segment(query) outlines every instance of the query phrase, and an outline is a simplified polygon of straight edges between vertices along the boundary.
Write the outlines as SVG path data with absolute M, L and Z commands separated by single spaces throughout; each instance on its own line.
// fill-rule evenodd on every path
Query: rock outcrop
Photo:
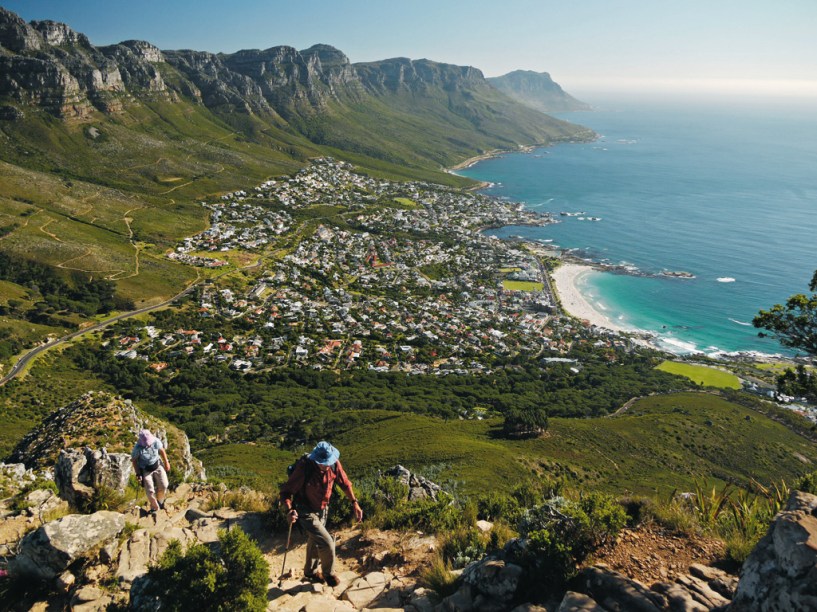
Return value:
M 408 488 L 408 501 L 415 501 L 421 499 L 427 499 L 437 500 L 437 496 L 443 490 L 440 486 L 433 482 L 418 474 L 410 472 L 408 469 L 399 464 L 385 471 L 385 475 L 394 478 L 399 482 Z
M 791 494 L 785 509 L 776 516 L 769 530 L 746 560 L 742 569 L 732 610 L 773 610 L 784 611 L 817 610 L 817 496 L 795 491 Z
M 95 489 L 104 487 L 123 494 L 132 470 L 130 455 L 126 453 L 108 453 L 106 449 L 95 451 L 87 447 L 83 449 L 64 449 L 60 451 L 54 470 L 54 479 L 60 492 L 60 496 L 75 507 L 81 507 L 93 498 Z
M 74 31 L 65 24 L 52 21 L 33 21 L 28 24 L 14 14 L 0 7 L 0 52 L 0 79 L 0 96 L 24 105 L 37 106 L 57 116 L 70 119 L 83 118 L 98 110 L 108 113 L 120 112 L 125 104 L 144 92 L 169 94 L 154 64 L 162 61 L 161 53 L 149 44 L 132 41 L 109 47 L 94 47 L 85 35 Z
M 125 518 L 121 513 L 101 511 L 90 515 L 70 515 L 46 524 L 24 537 L 20 543 L 17 555 L 9 562 L 9 572 L 13 577 L 30 578 L 42 581 L 52 581 L 66 571 L 73 562 L 87 555 L 90 551 L 111 541 L 125 528 Z
M 138 431 L 144 427 L 153 431 L 165 446 L 173 469 L 179 470 L 184 479 L 204 478 L 204 470 L 200 462 L 192 456 L 187 436 L 175 427 L 142 412 L 130 402 L 103 392 L 91 392 L 51 414 L 36 428 L 24 437 L 11 454 L 11 461 L 23 463 L 29 468 L 40 469 L 54 465 L 63 449 L 88 447 L 97 449 L 107 457 L 92 461 L 94 465 L 100 461 L 107 462 L 110 468 L 116 453 L 123 453 L 129 456 L 135 442 Z M 76 481 L 85 485 L 97 478 L 88 473 Z M 84 469 L 84 465 L 77 467 L 77 476 Z M 120 466 L 125 461 L 119 456 L 116 460 Z M 127 467 L 121 467 L 118 472 L 120 476 Z M 101 478 L 104 470 L 97 470 Z

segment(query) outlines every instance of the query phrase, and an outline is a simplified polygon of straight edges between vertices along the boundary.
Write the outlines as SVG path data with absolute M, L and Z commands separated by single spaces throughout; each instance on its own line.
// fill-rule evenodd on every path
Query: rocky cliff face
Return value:
M 62 450 L 67 448 L 104 447 L 108 453 L 131 453 L 139 429 L 147 428 L 154 432 L 165 444 L 171 463 L 183 473 L 184 478 L 203 478 L 204 472 L 201 463 L 191 455 L 188 437 L 175 427 L 143 413 L 130 402 L 103 392 L 91 392 L 51 414 L 41 424 L 24 437 L 10 456 L 10 462 L 25 464 L 28 468 L 40 469 L 54 466 Z
M 555 82 L 547 72 L 539 73 L 528 71 L 518 70 L 499 77 L 495 77 L 487 79 L 490 84 L 510 97 L 527 106 L 543 112 L 575 111 L 580 110 L 592 110 L 589 105 L 576 99 L 568 94 Z
M 287 46 L 278 46 L 263 50 L 244 50 L 231 54 L 217 54 L 188 50 L 163 52 L 144 41 L 128 41 L 105 47 L 94 47 L 84 35 L 76 33 L 64 24 L 48 21 L 26 23 L 15 14 L 0 8 L 0 97 L 25 105 L 35 105 L 63 118 L 86 117 L 96 109 L 110 114 L 147 96 L 170 98 L 182 95 L 217 111 L 280 116 L 288 120 L 310 117 L 325 111 L 331 102 L 359 101 L 367 96 L 401 93 L 425 94 L 487 88 L 488 84 L 481 72 L 474 68 L 401 58 L 352 65 L 342 52 L 328 45 L 319 44 L 301 51 Z M 172 85 L 168 85 L 162 75 L 163 71 L 173 73 Z
M 28 24 L 12 13 L 0 7 L 0 97 L 23 106 L 36 106 L 65 119 L 81 118 L 91 115 L 95 109 L 107 113 L 119 112 L 135 96 L 160 93 L 165 95 L 167 88 L 154 64 L 162 61 L 161 51 L 145 42 L 131 41 L 103 48 L 94 47 L 85 35 L 77 33 L 64 24 L 51 21 L 34 21 Z
M 487 84 L 481 71 L 469 66 L 459 66 L 434 62 L 427 60 L 411 60 L 407 58 L 395 58 L 377 62 L 356 64 L 355 68 L 368 89 L 379 92 L 422 92 L 436 87 L 447 91 L 483 86 Z

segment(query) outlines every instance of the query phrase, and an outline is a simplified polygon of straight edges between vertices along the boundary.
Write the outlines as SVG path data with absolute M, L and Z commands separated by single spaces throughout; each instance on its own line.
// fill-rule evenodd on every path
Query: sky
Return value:
M 400 3 L 387 0 L 19 0 L 0 0 L 0 5 L 24 18 L 63 21 L 99 46 L 136 38 L 149 41 L 163 49 L 187 48 L 217 52 L 287 45 L 302 49 L 317 43 L 331 44 L 344 52 L 352 62 L 372 61 L 398 56 L 475 66 L 491 77 L 519 69 L 547 72 L 570 93 L 690 91 L 817 97 L 817 0 L 408 0 Z

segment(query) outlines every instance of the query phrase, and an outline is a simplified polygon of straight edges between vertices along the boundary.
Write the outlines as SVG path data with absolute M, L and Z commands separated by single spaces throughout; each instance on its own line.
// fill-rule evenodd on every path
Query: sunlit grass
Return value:
M 542 282 L 530 281 L 522 281 L 505 279 L 503 282 L 503 288 L 507 290 L 518 291 L 542 291 L 544 286 Z
M 741 383 L 737 376 L 719 369 L 700 365 L 669 361 L 665 361 L 656 368 L 669 373 L 686 377 L 700 385 L 720 388 L 735 389 L 741 389 Z

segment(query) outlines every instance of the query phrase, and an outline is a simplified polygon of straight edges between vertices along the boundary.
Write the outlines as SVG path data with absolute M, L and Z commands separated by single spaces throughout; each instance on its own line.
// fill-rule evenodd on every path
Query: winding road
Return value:
M 13 365 L 8 374 L 0 378 L 0 386 L 2 386 L 22 373 L 28 364 L 45 351 L 82 335 L 100 330 L 117 321 L 162 308 L 170 304 L 191 292 L 202 280 L 197 280 L 181 292 L 161 303 L 122 313 L 104 321 L 76 331 L 42 345 L 36 347 L 24 355 Z

